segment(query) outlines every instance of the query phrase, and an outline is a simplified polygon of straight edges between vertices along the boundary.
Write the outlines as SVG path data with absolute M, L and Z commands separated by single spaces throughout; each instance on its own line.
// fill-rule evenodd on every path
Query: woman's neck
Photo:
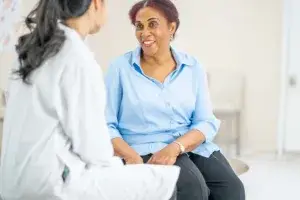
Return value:
M 152 56 L 148 56 L 144 54 L 142 56 L 142 61 L 152 66 L 159 66 L 164 65 L 164 64 L 169 62 L 173 62 L 173 58 L 171 50 L 168 48 L 169 49 L 163 52 L 164 53 L 159 53 Z
M 66 21 L 65 22 L 66 25 L 74 30 L 80 35 L 83 40 L 84 40 L 89 33 L 89 27 L 85 24 L 88 24 L 84 21 L 86 20 L 80 19 L 82 18 L 79 18 L 75 19 L 70 19 Z

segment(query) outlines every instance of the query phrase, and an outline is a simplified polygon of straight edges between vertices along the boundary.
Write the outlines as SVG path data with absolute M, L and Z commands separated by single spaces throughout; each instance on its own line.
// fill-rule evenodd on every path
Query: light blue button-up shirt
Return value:
M 109 68 L 105 78 L 107 90 L 107 105 L 106 116 L 111 138 L 119 137 L 124 139 L 131 147 L 141 155 L 145 155 L 157 152 L 172 142 L 192 129 L 200 130 L 206 137 L 206 141 L 199 146 L 192 152 L 203 156 L 208 157 L 215 151 L 219 150 L 218 146 L 212 142 L 218 130 L 221 122 L 215 117 L 213 113 L 209 95 L 206 74 L 203 68 L 195 58 L 187 54 L 179 52 L 171 47 L 177 65 L 176 69 L 162 83 L 144 74 L 140 64 L 141 49 L 139 46 L 135 51 L 129 52 L 113 61 Z

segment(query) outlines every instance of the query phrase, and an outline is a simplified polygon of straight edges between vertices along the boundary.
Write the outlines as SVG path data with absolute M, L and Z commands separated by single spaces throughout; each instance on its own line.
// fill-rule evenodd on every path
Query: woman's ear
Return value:
M 169 27 L 170 35 L 174 35 L 176 30 L 177 26 L 176 22 L 171 22 L 173 23 L 170 23 Z
M 103 0 L 92 0 L 92 4 L 94 5 L 95 10 L 96 10 L 100 9 L 102 5 L 104 2 Z

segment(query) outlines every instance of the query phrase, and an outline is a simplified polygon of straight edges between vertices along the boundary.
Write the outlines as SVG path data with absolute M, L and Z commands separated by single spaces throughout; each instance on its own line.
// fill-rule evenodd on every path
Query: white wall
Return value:
M 243 136 L 243 146 L 244 152 L 275 151 L 276 147 L 276 134 L 279 97 L 279 77 L 281 52 L 282 6 L 282 0 L 182 0 L 176 0 L 180 12 L 182 24 L 175 43 L 177 47 L 196 56 L 207 69 L 222 70 L 232 70 L 241 72 L 246 74 L 247 82 L 246 105 L 247 119 L 246 124 L 247 130 Z M 90 38 L 89 41 L 92 48 L 96 53 L 98 60 L 104 69 L 106 69 L 110 60 L 119 55 L 136 47 L 136 42 L 133 31 L 128 18 L 128 10 L 135 0 L 108 0 L 108 23 L 103 29 L 101 33 Z M 0 85 L 5 85 L 2 71 L 1 70 Z M 23 7 L 28 9 L 30 4 L 28 0 Z

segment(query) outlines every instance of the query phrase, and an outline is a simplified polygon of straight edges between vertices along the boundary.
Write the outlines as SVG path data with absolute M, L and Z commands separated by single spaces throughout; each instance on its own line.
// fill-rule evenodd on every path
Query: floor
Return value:
M 249 171 L 242 175 L 240 177 L 244 184 L 245 185 L 247 200 L 271 200 L 300 199 L 300 155 L 291 155 L 280 158 L 270 155 L 266 155 L 262 156 L 255 156 L 244 158 L 240 158 L 248 164 L 250 168 Z

